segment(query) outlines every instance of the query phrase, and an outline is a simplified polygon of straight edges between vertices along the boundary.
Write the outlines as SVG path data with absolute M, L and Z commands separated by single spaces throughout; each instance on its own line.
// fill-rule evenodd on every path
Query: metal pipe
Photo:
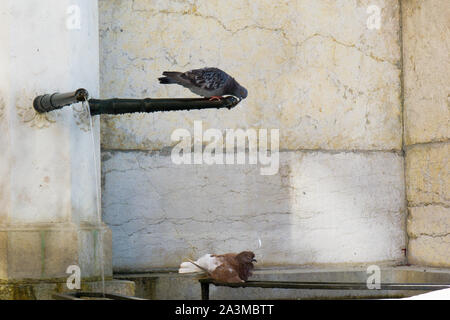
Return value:
M 36 97 L 33 102 L 33 106 L 35 110 L 39 113 L 43 113 L 59 109 L 65 106 L 87 100 L 88 96 L 88 90 L 81 88 L 73 92 L 65 93 L 58 93 L 41 95 Z
M 148 98 L 144 99 L 104 99 L 106 100 L 92 99 L 89 100 L 91 115 L 106 114 L 121 114 L 142 112 L 149 113 L 163 111 L 174 111 L 189 110 L 218 108 L 226 108 L 231 109 L 241 101 L 231 95 L 218 101 L 211 101 L 206 98 L 192 98 L 164 99 L 152 99 Z
M 365 290 L 372 291 L 368 288 L 367 283 L 349 282 L 306 282 L 284 281 L 248 281 L 240 283 L 226 283 L 215 281 L 209 278 L 198 279 L 201 285 L 202 300 L 209 300 L 209 285 L 221 286 L 237 288 L 239 287 L 266 288 L 294 289 L 339 290 Z M 417 291 L 429 291 L 446 289 L 450 289 L 450 283 L 381 283 L 378 290 L 397 291 L 408 291 L 412 290 Z
M 59 109 L 65 106 L 88 100 L 90 107 L 91 115 L 108 114 L 120 114 L 141 112 L 148 113 L 156 112 L 204 109 L 218 108 L 226 108 L 231 109 L 241 101 L 233 96 L 224 97 L 218 101 L 211 101 L 207 98 L 174 98 L 170 99 L 166 98 L 153 99 L 149 98 L 141 99 L 88 99 L 88 92 L 82 88 L 73 92 L 65 93 L 58 93 L 41 95 L 35 98 L 33 102 L 33 106 L 36 111 L 40 113 L 48 112 Z

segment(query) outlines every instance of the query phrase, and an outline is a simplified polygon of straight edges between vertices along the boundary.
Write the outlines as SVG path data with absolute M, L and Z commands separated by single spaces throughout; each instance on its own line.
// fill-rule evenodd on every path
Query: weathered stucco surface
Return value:
M 125 149 L 158 150 L 171 144 L 170 135 L 175 128 L 190 127 L 193 120 L 203 120 L 206 127 L 219 128 L 281 128 L 280 148 L 292 150 L 305 149 L 401 149 L 400 61 L 399 32 L 399 7 L 396 1 L 312 1 L 308 0 L 286 1 L 244 1 L 240 0 L 220 1 L 160 1 L 127 0 L 123 1 L 100 1 L 101 97 L 188 97 L 193 95 L 186 89 L 176 86 L 159 85 L 157 78 L 165 70 L 186 70 L 207 66 L 218 66 L 236 77 L 249 91 L 249 97 L 232 110 L 145 114 L 122 116 L 104 116 L 102 123 L 102 146 L 107 149 Z M 377 4 L 382 10 L 382 30 L 367 29 L 367 6 Z
M 450 3 L 446 0 L 406 0 L 403 5 L 404 70 L 405 92 L 405 112 L 406 144 L 412 144 L 424 142 L 449 140 L 450 136 L 450 46 Z
M 409 212 L 407 228 L 409 238 L 408 261 L 415 264 L 450 267 L 450 143 L 450 61 L 449 57 L 450 47 L 450 3 L 445 0 L 409 0 L 402 3 L 404 69 L 404 108 L 406 155 L 406 181 Z
M 425 145 L 417 145 L 406 152 L 406 168 L 407 196 L 409 208 L 408 224 L 409 246 L 409 254 L 408 259 L 410 263 L 422 264 L 434 266 L 450 266 L 450 150 L 450 143 L 437 143 Z
M 113 234 L 113 259 L 115 268 L 125 270 L 177 266 L 182 259 L 193 258 L 208 252 L 223 252 L 250 249 L 255 250 L 260 265 L 289 265 L 315 263 L 361 263 L 375 261 L 393 262 L 402 260 L 405 240 L 404 226 L 404 191 L 402 167 L 402 157 L 389 152 L 361 154 L 357 153 L 287 152 L 282 153 L 279 175 L 261 176 L 256 166 L 246 165 L 214 165 L 208 166 L 176 165 L 171 162 L 170 155 L 159 152 L 103 152 L 104 193 L 103 204 L 106 223 L 111 227 Z
M 450 143 L 436 143 L 438 144 L 419 145 L 408 150 L 406 154 L 406 171 L 408 183 L 407 186 L 407 193 L 408 201 L 410 206 L 416 206 L 432 204 L 450 205 Z
M 408 228 L 409 235 L 416 238 L 423 235 L 430 236 L 430 237 L 437 236 L 448 237 L 450 232 L 450 220 L 446 219 L 448 214 L 443 206 L 439 206 L 430 205 L 423 207 L 414 207 L 410 209 L 410 214 L 408 218 L 410 222 Z M 450 252 L 447 252 L 447 257 L 449 253 L 450 255 Z
M 425 207 L 413 207 L 409 209 L 408 223 L 409 253 L 408 259 L 410 263 L 415 264 L 434 266 L 438 267 L 449 266 L 450 256 L 450 227 L 449 208 L 436 205 L 430 205 Z
M 249 91 L 249 96 L 234 109 L 113 116 L 103 116 L 101 123 L 103 159 L 103 215 L 113 232 L 114 268 L 124 270 L 177 266 L 184 257 L 195 258 L 198 254 L 251 248 L 257 252 L 262 265 L 320 263 L 403 262 L 405 242 L 405 201 L 402 158 L 396 152 L 402 148 L 401 65 L 399 6 L 397 1 L 312 1 L 308 0 L 286 1 L 145 1 L 141 0 L 99 1 L 100 15 L 101 97 L 193 97 L 186 88 L 159 85 L 157 79 L 164 70 L 186 70 L 207 66 L 218 66 L 236 77 Z M 260 176 L 257 165 L 173 165 L 168 151 L 175 143 L 169 140 L 174 129 L 183 128 L 191 131 L 195 120 L 202 120 L 204 129 L 280 128 L 281 169 L 276 176 Z M 374 3 L 381 8 L 381 30 L 369 30 L 367 8 Z M 258 249 L 258 236 L 263 245 Z

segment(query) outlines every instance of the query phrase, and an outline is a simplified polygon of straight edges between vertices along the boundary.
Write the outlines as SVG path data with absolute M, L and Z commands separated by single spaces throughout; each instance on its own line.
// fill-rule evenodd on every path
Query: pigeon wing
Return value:
M 214 270 L 210 275 L 211 278 L 219 282 L 228 283 L 240 283 L 244 282 L 239 276 L 239 275 L 236 269 L 232 266 L 227 263 L 223 263 Z
M 230 77 L 226 73 L 221 70 L 217 68 L 204 68 L 202 69 L 197 69 L 191 70 L 181 74 L 180 77 L 181 79 L 185 80 L 189 87 L 196 87 L 204 90 L 213 91 L 219 90 L 225 86 Z
M 222 260 L 224 265 L 228 266 L 236 272 L 238 276 L 241 281 L 247 281 L 250 276 L 252 276 L 254 267 L 253 263 L 249 262 L 250 263 L 242 263 L 237 260 L 237 255 L 239 254 L 233 253 L 227 253 L 225 254 L 212 256 L 218 258 Z

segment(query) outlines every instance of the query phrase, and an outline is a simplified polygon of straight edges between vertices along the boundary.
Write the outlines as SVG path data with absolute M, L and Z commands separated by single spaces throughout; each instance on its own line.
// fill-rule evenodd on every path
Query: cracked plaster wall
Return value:
M 402 116 L 400 9 L 398 1 L 328 1 L 324 0 L 270 1 L 148 1 L 140 0 L 110 1 L 100 0 L 100 18 L 101 96 L 105 98 L 118 97 L 189 97 L 194 95 L 182 87 L 158 85 L 157 77 L 165 70 L 185 70 L 206 66 L 218 66 L 236 77 L 249 91 L 249 96 L 234 109 L 113 116 L 101 116 L 103 161 L 103 217 L 113 231 L 113 262 L 115 270 L 128 270 L 176 267 L 183 258 L 193 258 L 205 253 L 252 249 L 256 251 L 261 265 L 390 263 L 403 263 L 405 242 L 405 200 L 402 150 Z M 204 128 L 280 129 L 280 170 L 276 176 L 261 176 L 255 165 L 192 165 L 176 166 L 170 160 L 171 134 L 177 127 L 192 130 L 194 120 L 202 120 Z M 367 25 L 367 6 L 375 4 L 381 8 L 381 30 L 368 30 Z
M 406 158 L 406 175 L 408 210 L 407 230 L 409 239 L 408 250 L 408 259 L 409 263 L 442 267 L 450 267 L 450 141 L 450 63 L 449 55 L 450 49 L 450 3 L 445 0 L 408 0 L 403 3 L 403 35 L 404 77 L 405 91 L 404 102 Z

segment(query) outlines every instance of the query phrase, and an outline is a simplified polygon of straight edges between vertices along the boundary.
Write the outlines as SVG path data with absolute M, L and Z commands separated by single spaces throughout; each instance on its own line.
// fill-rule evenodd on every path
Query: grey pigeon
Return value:
M 184 86 L 194 93 L 201 96 L 209 98 L 212 100 L 220 100 L 221 97 L 225 95 L 232 95 L 242 100 L 247 97 L 247 90 L 243 87 L 232 77 L 223 71 L 217 68 L 203 68 L 201 69 L 196 69 L 185 72 L 165 71 L 163 73 L 164 77 L 157 78 L 161 84 L 178 84 Z

